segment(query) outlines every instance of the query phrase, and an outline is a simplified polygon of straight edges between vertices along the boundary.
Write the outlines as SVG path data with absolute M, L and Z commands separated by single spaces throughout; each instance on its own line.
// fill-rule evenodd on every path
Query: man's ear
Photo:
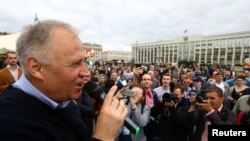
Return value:
M 27 65 L 27 70 L 29 71 L 30 75 L 38 79 L 42 80 L 44 79 L 43 72 L 43 68 L 41 63 L 36 59 L 32 57 L 29 57 L 27 60 L 26 64 L 27 63 L 26 67 Z
M 222 103 L 224 103 L 224 96 L 223 96 L 219 99 L 221 99 Z

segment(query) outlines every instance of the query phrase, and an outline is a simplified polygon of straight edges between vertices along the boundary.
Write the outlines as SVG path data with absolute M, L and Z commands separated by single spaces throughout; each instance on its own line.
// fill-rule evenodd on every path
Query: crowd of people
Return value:
M 97 140 L 118 141 L 151 141 L 155 140 L 170 141 L 206 141 L 208 136 L 208 125 L 234 125 L 249 124 L 249 120 L 250 102 L 250 70 L 245 70 L 240 74 L 234 75 L 232 67 L 222 68 L 216 65 L 204 66 L 197 65 L 189 66 L 167 64 L 163 67 L 151 64 L 147 65 L 139 64 L 120 64 L 89 66 L 85 63 L 82 44 L 75 30 L 69 25 L 63 22 L 52 20 L 45 20 L 29 26 L 22 34 L 17 42 L 16 52 L 10 51 L 6 53 L 6 64 L 0 71 L 0 140 L 12 141 L 19 140 L 32 140 L 84 141 Z M 102 104 L 83 88 L 89 81 L 94 82 L 107 94 Z M 131 132 L 124 124 L 125 118 L 130 118 L 140 129 L 138 134 Z M 130 92 L 130 95 L 125 95 L 125 92 Z
M 247 70 L 233 77 L 231 68 L 221 68 L 217 66 L 201 66 L 195 65 L 191 67 L 175 66 L 168 65 L 163 69 L 154 65 L 142 65 L 140 68 L 130 64 L 118 65 L 112 64 L 114 65 L 107 66 L 103 65 L 90 69 L 92 73 L 92 78 L 95 78 L 97 84 L 104 84 L 102 88 L 108 90 L 110 82 L 114 85 L 125 80 L 129 83 L 127 87 L 132 89 L 138 85 L 142 85 L 144 87 L 145 95 L 142 102 L 147 106 L 144 108 L 150 108 L 150 113 L 148 116 L 148 121 L 146 125 L 140 127 L 143 128 L 144 136 L 136 140 L 152 140 L 156 138 L 163 140 L 174 141 L 178 140 L 187 141 L 192 141 L 207 140 L 207 127 L 212 124 L 219 125 L 237 125 L 245 123 L 250 119 L 244 119 L 242 115 L 250 110 L 250 87 L 250 78 L 249 73 Z M 125 141 L 133 141 L 133 138 L 127 137 L 124 139 L 120 137 L 116 140 Z M 136 117 L 139 119 L 143 116 L 143 112 Z M 137 112 L 140 111 L 144 111 L 139 106 Z M 121 132 L 122 136 L 128 132 Z M 99 79 L 102 77 L 107 79 Z M 246 100 L 240 100 L 244 98 Z

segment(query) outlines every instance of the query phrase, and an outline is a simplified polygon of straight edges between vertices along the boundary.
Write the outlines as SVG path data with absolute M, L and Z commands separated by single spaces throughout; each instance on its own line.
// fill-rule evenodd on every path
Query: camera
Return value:
M 198 103 L 203 103 L 203 100 L 207 100 L 207 98 L 205 94 L 206 90 L 210 87 L 213 86 L 209 83 L 203 83 L 201 87 L 201 89 L 198 93 L 197 91 L 196 100 Z
M 203 100 L 207 100 L 207 98 L 205 94 L 205 91 L 200 91 L 202 92 L 198 92 L 196 96 L 196 101 L 199 103 L 203 103 Z
M 163 101 L 165 102 L 169 102 L 173 101 L 175 103 L 179 102 L 178 101 L 178 99 L 174 94 L 170 93 L 164 93 L 162 97 Z
M 122 94 L 123 96 L 130 97 L 135 96 L 135 91 L 131 90 L 125 90 Z

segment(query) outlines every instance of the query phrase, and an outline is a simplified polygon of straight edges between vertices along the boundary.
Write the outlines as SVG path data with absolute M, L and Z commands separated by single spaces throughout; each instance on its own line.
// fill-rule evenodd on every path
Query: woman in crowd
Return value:
M 246 88 L 247 88 L 249 87 L 245 85 L 244 82 L 245 77 L 243 76 L 237 76 L 235 79 L 235 86 L 230 87 L 228 99 L 230 103 L 230 109 L 232 110 L 236 102 L 239 98 L 240 97 L 242 96 Z

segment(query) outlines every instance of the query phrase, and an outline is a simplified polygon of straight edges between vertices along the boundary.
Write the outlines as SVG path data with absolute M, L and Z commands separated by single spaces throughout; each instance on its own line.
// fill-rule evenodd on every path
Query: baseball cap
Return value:
M 203 82 L 202 78 L 198 76 L 194 78 L 193 77 L 193 82 Z

